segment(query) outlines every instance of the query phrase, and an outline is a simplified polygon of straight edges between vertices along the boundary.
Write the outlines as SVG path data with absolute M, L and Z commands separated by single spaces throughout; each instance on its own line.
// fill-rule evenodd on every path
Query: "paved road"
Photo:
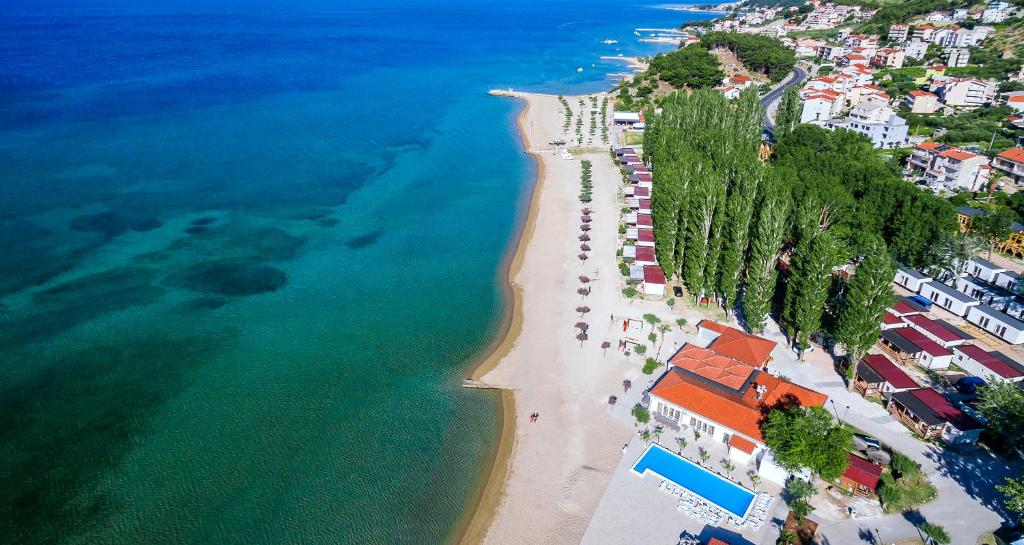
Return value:
M 800 84 L 807 76 L 807 72 L 799 66 L 794 66 L 794 70 L 787 80 L 761 98 L 761 106 L 765 113 L 765 131 L 770 134 L 774 131 L 774 121 L 768 114 L 769 109 L 779 100 L 786 89 L 794 85 Z

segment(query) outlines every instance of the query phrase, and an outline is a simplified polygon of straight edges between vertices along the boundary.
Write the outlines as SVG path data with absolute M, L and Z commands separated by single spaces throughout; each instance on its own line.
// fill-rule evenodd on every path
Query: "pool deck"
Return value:
M 735 545 L 775 543 L 778 532 L 777 523 L 781 523 L 786 513 L 786 506 L 777 498 L 782 488 L 770 483 L 761 483 L 756 490 L 771 493 L 776 499 L 772 506 L 772 515 L 760 530 L 724 525 L 720 527 L 707 526 L 677 510 L 678 499 L 660 490 L 659 485 L 662 479 L 649 473 L 642 479 L 632 468 L 647 447 L 642 439 L 635 438 L 628 445 L 625 453 L 615 470 L 581 541 L 581 545 L 618 545 L 624 543 L 676 543 L 683 531 L 706 540 L 715 536 Z M 663 439 L 663 444 L 668 450 L 672 450 Z

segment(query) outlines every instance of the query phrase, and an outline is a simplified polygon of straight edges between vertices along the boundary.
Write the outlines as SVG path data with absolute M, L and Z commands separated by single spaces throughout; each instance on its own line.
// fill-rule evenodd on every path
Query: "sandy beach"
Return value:
M 573 160 L 567 160 L 547 142 L 561 138 L 570 139 L 573 132 L 563 133 L 563 108 L 555 96 L 516 94 L 527 103 L 518 122 L 525 146 L 538 162 L 538 178 L 523 233 L 509 267 L 513 312 L 507 333 L 491 356 L 482 362 L 473 377 L 478 383 L 511 391 L 511 402 L 504 403 L 506 418 L 498 453 L 476 511 L 463 534 L 463 543 L 578 543 L 632 432 L 612 416 L 607 397 L 618 392 L 629 367 L 614 347 L 606 352 L 599 347 L 604 340 L 614 341 L 612 315 L 620 304 L 618 276 L 615 263 L 620 175 L 598 133 L 591 149 L 575 151 Z M 581 208 L 579 201 L 581 162 L 584 158 L 593 162 L 593 223 L 590 259 L 578 260 Z M 590 339 L 580 345 L 574 325 L 582 320 L 591 324 Z M 593 278 L 591 295 L 584 298 L 577 294 L 581 274 Z M 579 97 L 567 97 L 576 117 L 580 112 Z M 591 306 L 591 312 L 582 317 L 575 309 L 581 305 Z M 584 108 L 585 127 L 589 125 L 589 101 Z M 530 422 L 531 413 L 540 413 L 537 422 Z

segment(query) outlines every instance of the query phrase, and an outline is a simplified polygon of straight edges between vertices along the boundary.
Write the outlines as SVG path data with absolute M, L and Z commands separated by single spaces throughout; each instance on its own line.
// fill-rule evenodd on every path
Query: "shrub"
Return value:
M 628 298 L 633 298 L 638 295 L 638 291 L 633 286 L 628 286 L 622 290 L 623 295 Z
M 637 422 L 641 424 L 647 424 L 650 420 L 650 412 L 639 403 L 637 403 L 633 408 L 631 413 Z
M 642 371 L 644 374 L 649 375 L 653 374 L 660 365 L 654 358 L 647 358 L 643 366 Z

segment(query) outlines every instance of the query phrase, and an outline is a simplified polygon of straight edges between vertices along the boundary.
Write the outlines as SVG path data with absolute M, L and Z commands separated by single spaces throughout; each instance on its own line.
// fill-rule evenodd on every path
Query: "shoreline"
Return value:
M 496 335 L 481 357 L 472 366 L 467 380 L 481 382 L 482 377 L 497 367 L 498 362 L 508 354 L 521 333 L 523 320 L 522 289 L 515 281 L 524 261 L 525 251 L 534 232 L 539 208 L 539 196 L 544 184 L 544 164 L 539 154 L 533 151 L 525 124 L 531 108 L 528 100 L 517 97 L 524 105 L 516 117 L 517 130 L 523 150 L 535 164 L 533 187 L 528 193 L 527 215 L 517 233 L 512 237 L 510 250 L 499 271 L 499 285 L 506 310 Z M 485 469 L 485 478 L 477 493 L 471 499 L 452 536 L 450 543 L 461 545 L 482 543 L 502 499 L 515 439 L 515 401 L 510 389 L 494 388 L 500 390 L 499 407 L 500 414 L 498 434 L 493 456 Z

